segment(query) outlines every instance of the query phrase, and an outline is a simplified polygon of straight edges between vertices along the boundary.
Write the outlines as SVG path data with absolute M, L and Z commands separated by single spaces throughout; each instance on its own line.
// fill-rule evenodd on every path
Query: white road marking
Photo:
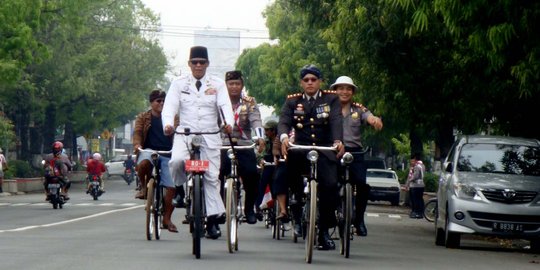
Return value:
M 391 218 L 401 218 L 401 215 L 397 214 L 389 214 L 388 217 Z
M 10 205 L 12 206 L 21 206 L 28 205 L 31 203 L 16 203 L 14 204 Z
M 104 215 L 130 210 L 142 207 L 145 205 L 138 205 L 132 207 L 120 209 L 112 210 L 95 214 L 91 215 L 64 221 L 53 223 L 38 225 L 29 226 L 12 229 L 6 230 L 0 230 L 0 233 L 7 232 L 16 232 L 29 230 L 39 228 L 49 227 L 61 225 L 75 222 L 92 218 L 98 217 Z
M 111 206 L 115 204 L 113 203 L 101 203 L 103 204 L 99 204 L 99 206 Z
M 379 214 L 377 213 L 367 213 L 367 216 L 370 217 L 379 217 Z

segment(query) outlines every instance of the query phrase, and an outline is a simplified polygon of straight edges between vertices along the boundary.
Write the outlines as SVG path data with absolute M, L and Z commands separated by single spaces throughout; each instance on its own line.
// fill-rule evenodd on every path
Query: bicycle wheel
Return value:
M 153 178 L 150 178 L 148 182 L 147 186 L 146 207 L 145 205 L 146 215 L 146 234 L 147 240 L 152 240 L 154 228 L 153 216 L 152 211 L 153 213 L 154 191 L 154 183 L 155 183 Z
M 153 213 L 154 229 L 155 239 L 158 240 L 160 239 L 162 224 L 163 214 L 162 216 L 163 210 L 163 191 L 161 185 L 160 187 L 158 183 L 155 184 L 155 189 Z
M 237 230 L 238 226 L 237 211 L 237 198 L 235 182 L 233 178 L 228 178 L 226 181 L 226 216 L 227 238 L 227 244 L 229 252 L 232 253 L 236 250 L 238 250 L 238 243 Z
M 425 204 L 423 215 L 426 220 L 430 222 L 434 222 L 435 219 L 437 214 L 437 200 L 435 199 L 431 199 Z
M 340 239 L 341 245 L 340 254 L 345 256 L 345 258 L 349 258 L 350 250 L 351 231 L 352 215 L 352 187 L 350 183 L 345 184 L 345 193 L 342 199 L 342 210 L 343 214 L 342 232 L 340 232 Z
M 192 236 L 193 244 L 193 253 L 198 260 L 201 255 L 201 239 L 203 232 L 203 211 L 202 207 L 203 207 L 202 201 L 203 197 L 202 192 L 202 182 L 201 175 L 195 175 L 193 179 L 193 187 L 192 206 L 193 220 L 192 218 L 193 228 Z
M 282 236 L 282 224 L 281 220 L 277 218 L 279 214 L 276 214 L 280 212 L 279 204 L 277 200 L 275 200 L 274 205 L 274 213 L 276 213 L 274 219 L 275 217 L 274 225 L 275 239 L 280 240 Z
M 307 263 L 311 263 L 312 261 L 313 250 L 315 238 L 316 230 L 317 205 L 317 182 L 314 180 L 310 180 L 310 199 L 309 220 L 307 226 L 307 233 L 306 237 L 305 246 L 306 253 L 305 259 Z

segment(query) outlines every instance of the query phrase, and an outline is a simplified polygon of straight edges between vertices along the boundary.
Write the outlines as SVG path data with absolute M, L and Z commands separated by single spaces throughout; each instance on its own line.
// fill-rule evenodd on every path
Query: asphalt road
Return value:
M 355 237 L 352 243 L 350 259 L 346 259 L 339 255 L 339 251 L 315 251 L 312 264 L 305 264 L 303 239 L 294 244 L 289 234 L 282 240 L 272 240 L 271 231 L 259 223 L 252 225 L 242 224 L 239 229 L 239 252 L 232 254 L 228 253 L 225 237 L 216 240 L 202 239 L 202 258 L 198 261 L 191 253 L 191 236 L 186 225 L 179 224 L 185 209 L 177 209 L 173 217 L 180 231 L 177 235 L 163 230 L 161 240 L 146 241 L 143 201 L 133 199 L 135 191 L 122 180 L 113 178 L 106 183 L 107 191 L 98 201 L 93 201 L 91 197 L 83 192 L 81 184 L 75 184 L 72 189 L 70 202 L 63 209 L 53 210 L 51 205 L 45 202 L 43 194 L 31 194 L 0 197 L 0 269 L 149 269 L 153 268 L 168 269 L 327 269 L 540 269 L 540 255 L 530 253 L 520 245 L 504 242 L 492 241 L 477 237 L 463 237 L 461 249 L 448 249 L 434 245 L 434 225 L 424 220 L 409 219 L 406 208 L 380 204 L 369 204 L 366 219 L 369 233 L 368 237 Z

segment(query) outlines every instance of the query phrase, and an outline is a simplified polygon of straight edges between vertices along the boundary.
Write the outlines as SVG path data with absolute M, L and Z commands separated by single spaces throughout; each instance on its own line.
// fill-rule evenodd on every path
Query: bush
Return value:
M 12 177 L 28 178 L 40 175 L 38 171 L 33 170 L 28 162 L 29 161 L 17 160 L 11 160 L 9 161 L 8 162 L 8 170 L 5 171 L 5 179 L 14 178 Z

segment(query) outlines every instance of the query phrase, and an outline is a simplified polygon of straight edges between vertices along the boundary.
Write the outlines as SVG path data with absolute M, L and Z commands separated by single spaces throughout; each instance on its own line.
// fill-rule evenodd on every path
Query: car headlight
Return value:
M 454 192 L 458 198 L 465 199 L 477 200 L 481 200 L 481 198 L 478 193 L 476 188 L 470 185 L 460 183 L 456 183 L 455 185 L 454 183 Z

